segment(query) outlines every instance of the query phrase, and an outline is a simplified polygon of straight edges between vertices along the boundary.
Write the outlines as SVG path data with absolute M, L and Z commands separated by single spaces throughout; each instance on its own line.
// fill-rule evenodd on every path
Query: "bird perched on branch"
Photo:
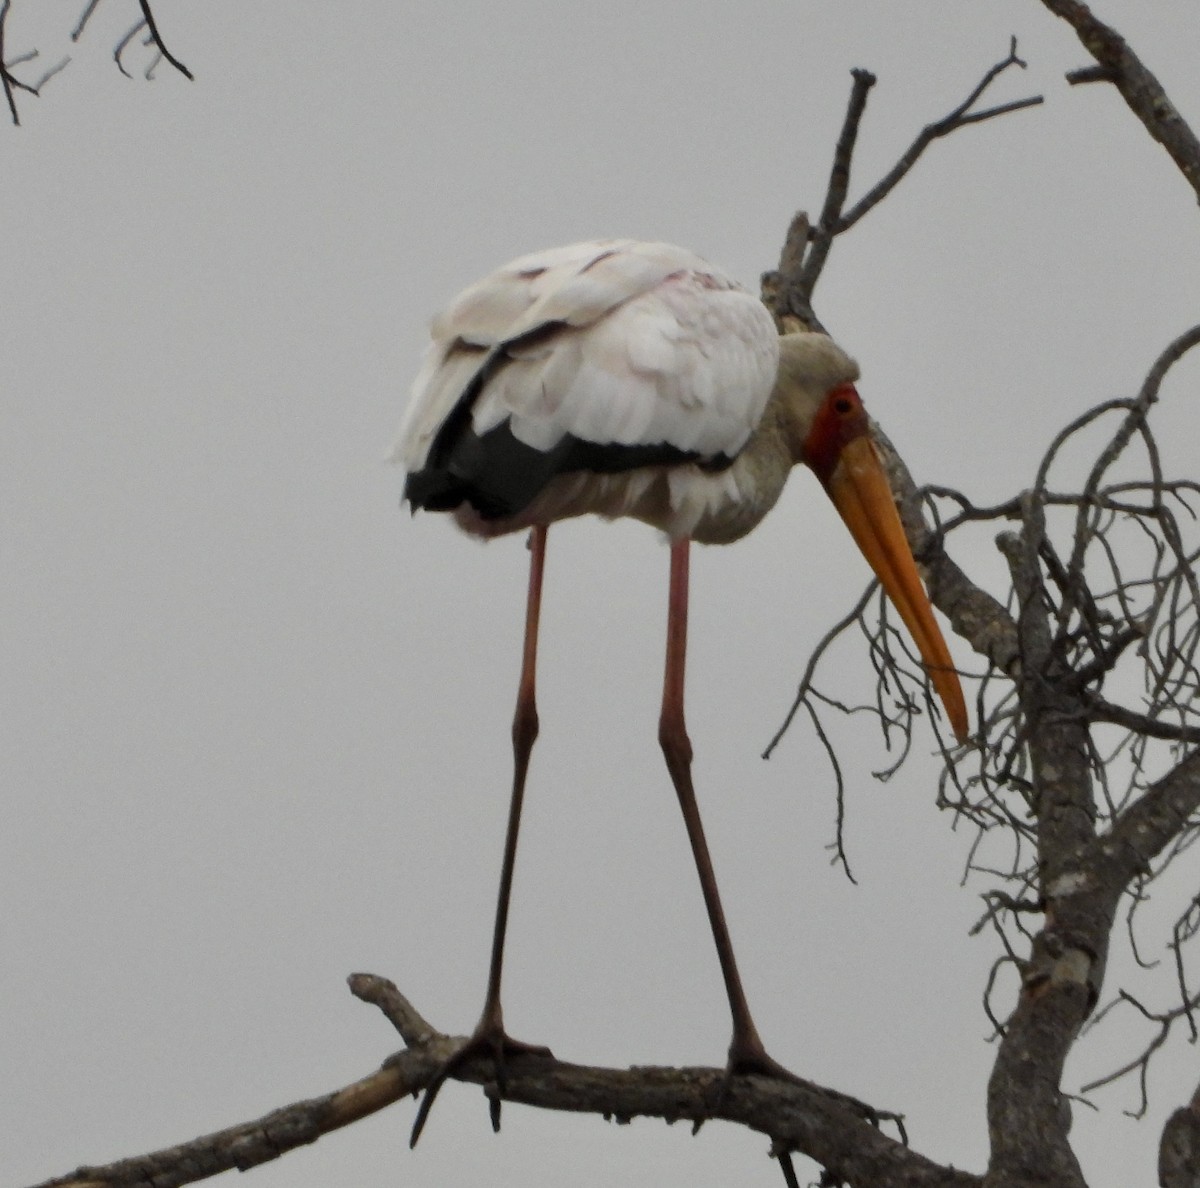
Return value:
M 734 1020 L 727 1075 L 750 1072 L 792 1078 L 765 1052 L 742 989 L 693 790 L 683 703 L 689 543 L 727 544 L 749 533 L 777 502 L 793 466 L 803 462 L 817 475 L 913 636 L 957 738 L 966 738 L 967 714 L 956 672 L 921 583 L 855 386 L 859 368 L 827 335 L 811 333 L 780 334 L 763 304 L 691 251 L 663 243 L 611 240 L 574 244 L 521 257 L 464 290 L 433 323 L 431 344 L 414 386 L 394 456 L 406 468 L 405 496 L 415 509 L 449 512 L 464 531 L 485 538 L 530 529 L 531 558 L 523 658 L 513 730 L 515 769 L 485 1006 L 470 1043 L 442 1070 L 422 1103 L 413 1132 L 414 1144 L 444 1077 L 472 1055 L 492 1054 L 503 1072 L 504 1059 L 546 1050 L 512 1040 L 504 1031 L 500 989 L 505 930 L 525 780 L 537 726 L 535 683 L 537 632 L 548 525 L 581 514 L 635 518 L 662 530 L 670 540 L 667 652 L 659 738 L 685 819 Z

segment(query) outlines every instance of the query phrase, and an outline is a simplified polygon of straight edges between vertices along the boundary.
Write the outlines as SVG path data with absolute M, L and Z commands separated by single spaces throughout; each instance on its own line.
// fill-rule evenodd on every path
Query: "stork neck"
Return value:
M 726 496 L 711 503 L 708 513 L 696 527 L 692 537 L 703 543 L 727 543 L 745 535 L 755 527 L 777 502 L 796 459 L 793 455 L 782 417 L 770 405 L 758 427 L 727 473 L 730 485 L 725 487 Z

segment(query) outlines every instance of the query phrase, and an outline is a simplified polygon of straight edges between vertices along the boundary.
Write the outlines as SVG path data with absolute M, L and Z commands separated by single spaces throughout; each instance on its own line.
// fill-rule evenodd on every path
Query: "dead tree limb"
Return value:
M 795 217 L 787 235 L 778 268 L 762 276 L 763 297 L 783 330 L 798 329 L 824 330 L 812 308 L 812 294 L 824 268 L 835 236 L 847 231 L 885 198 L 914 167 L 931 142 L 967 126 L 1042 103 L 1042 96 L 1032 96 L 979 111 L 971 110 L 999 75 L 1012 66 L 1026 67 L 1017 54 L 1017 41 L 1013 37 L 1008 55 L 988 69 L 966 98 L 943 118 L 926 125 L 889 171 L 847 212 L 843 213 L 850 182 L 852 158 L 868 96 L 877 79 L 869 70 L 852 69 L 852 86 L 818 223 L 813 227 L 803 211 Z
M 5 32 L 7 19 L 10 8 L 10 0 L 1 0 L 0 5 L 0 79 L 12 121 L 15 125 L 19 125 L 20 121 L 14 94 L 14 88 L 20 85 L 9 72 L 9 65 L 6 55 Z
M 1200 141 L 1175 107 L 1156 77 L 1124 39 L 1114 29 L 1098 19 L 1083 0 L 1041 0 L 1046 8 L 1072 26 L 1083 46 L 1096 59 L 1097 67 L 1067 75 L 1072 83 L 1103 81 L 1112 83 L 1154 140 L 1163 145 L 1190 186 L 1200 200 Z
M 877 1123 L 886 1116 L 847 1096 L 810 1083 L 789 1084 L 761 1077 L 739 1077 L 720 1094 L 724 1072 L 715 1068 L 599 1068 L 571 1064 L 548 1057 L 522 1057 L 508 1061 L 504 1100 L 547 1109 L 589 1113 L 623 1122 L 637 1116 L 698 1123 L 720 1119 L 743 1125 L 770 1137 L 773 1151 L 798 1150 L 810 1155 L 839 1178 L 829 1181 L 881 1186 L 901 1183 L 916 1188 L 977 1188 L 978 1177 L 939 1166 L 884 1132 Z M 260 1118 L 166 1149 L 101 1167 L 91 1165 L 40 1184 L 37 1188 L 166 1188 L 201 1181 L 236 1167 L 244 1172 L 425 1089 L 464 1039 L 436 1032 L 388 980 L 361 974 L 349 979 L 353 993 L 380 1008 L 409 1044 L 377 1071 L 334 1092 L 286 1106 Z M 491 1060 L 469 1062 L 453 1073 L 456 1080 L 482 1085 L 489 1097 L 499 1093 Z
M 157 63 L 164 59 L 189 80 L 194 80 L 193 72 L 166 47 L 149 0 L 138 0 L 138 19 L 117 42 L 113 52 L 114 62 L 123 75 L 133 78 L 123 61 L 124 53 L 137 37 L 144 32 L 143 46 L 154 46 L 155 57 L 143 73 L 148 80 L 152 78 Z M 43 71 L 35 83 L 26 83 L 12 74 L 10 67 L 38 58 L 39 51 L 34 49 L 12 58 L 6 58 L 4 48 L 4 25 L 12 0 L 3 0 L 0 4 L 0 80 L 13 124 L 19 126 L 20 120 L 15 98 L 15 91 L 21 91 L 37 97 L 45 85 L 71 63 L 71 57 L 65 55 Z M 102 0 L 87 0 L 70 34 L 71 42 L 78 42 Z
M 190 81 L 194 81 L 194 75 L 167 47 L 161 35 L 153 12 L 148 0 L 139 0 L 139 5 L 141 10 L 144 23 L 153 42 L 167 62 Z

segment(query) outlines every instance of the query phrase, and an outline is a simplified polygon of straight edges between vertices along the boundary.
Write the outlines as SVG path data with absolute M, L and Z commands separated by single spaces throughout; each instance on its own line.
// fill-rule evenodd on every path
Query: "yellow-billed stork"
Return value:
M 467 288 L 433 321 L 431 345 L 416 380 L 394 455 L 407 471 L 405 495 L 414 509 L 450 512 L 463 530 L 483 538 L 532 529 L 524 650 L 513 730 L 515 769 L 485 1005 L 471 1040 L 429 1088 L 413 1129 L 414 1144 L 445 1075 L 470 1056 L 491 1052 L 502 1072 L 505 1056 L 547 1051 L 512 1040 L 503 1029 L 500 988 L 505 931 L 525 779 L 537 728 L 534 663 L 547 530 L 552 521 L 588 513 L 641 520 L 664 531 L 671 541 L 666 663 L 658 737 L 684 814 L 733 1016 L 728 1071 L 792 1076 L 768 1055 L 755 1027 L 740 980 L 691 781 L 691 747 L 683 720 L 689 543 L 730 543 L 750 532 L 775 504 L 794 465 L 804 463 L 815 472 L 907 625 L 959 740 L 967 736 L 967 712 L 954 666 L 922 586 L 855 386 L 858 366 L 824 334 L 779 334 L 762 303 L 696 254 L 671 244 L 609 240 L 579 243 L 521 257 Z

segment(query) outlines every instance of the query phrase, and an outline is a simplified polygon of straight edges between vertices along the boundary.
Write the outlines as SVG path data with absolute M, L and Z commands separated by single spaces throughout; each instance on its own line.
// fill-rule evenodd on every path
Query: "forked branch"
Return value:
M 132 77 L 123 62 L 124 53 L 130 44 L 144 31 L 143 45 L 156 47 L 157 56 L 144 71 L 144 77 L 150 79 L 160 59 L 164 59 L 178 71 L 191 81 L 195 79 L 190 70 L 169 51 L 160 33 L 149 0 L 138 0 L 142 16 L 128 31 L 115 47 L 113 55 L 114 61 L 121 73 L 128 77 Z
M 892 168 L 848 211 L 844 212 L 850 182 L 852 158 L 868 96 L 877 79 L 868 70 L 854 69 L 852 89 L 835 150 L 830 176 L 818 223 L 813 227 L 804 213 L 797 214 L 789 230 L 778 268 L 762 277 L 763 297 L 783 329 L 823 329 L 812 307 L 812 294 L 827 261 L 834 238 L 849 229 L 884 199 L 909 172 L 932 142 L 959 129 L 1042 103 L 1042 96 L 1027 97 L 980 110 L 972 110 L 998 76 L 1013 66 L 1026 67 L 1017 54 L 1017 41 L 1013 37 L 1008 55 L 988 69 L 966 98 L 943 118 L 926 125 Z
M 155 50 L 152 60 L 142 73 L 150 80 L 159 62 L 165 59 L 180 73 L 192 81 L 193 73 L 166 47 L 149 0 L 138 0 L 139 18 L 117 42 L 113 55 L 117 68 L 127 77 L 132 77 L 123 60 L 127 48 L 141 35 L 142 44 Z M 11 67 L 36 59 L 40 51 L 33 49 L 13 58 L 6 58 L 4 47 L 4 30 L 11 0 L 0 0 L 0 79 L 12 122 L 16 125 L 21 124 L 14 94 L 18 90 L 38 97 L 43 86 L 69 65 L 71 58 L 66 55 L 44 70 L 34 83 L 27 83 L 12 74 Z M 70 34 L 71 42 L 78 42 L 102 0 L 87 0 Z

